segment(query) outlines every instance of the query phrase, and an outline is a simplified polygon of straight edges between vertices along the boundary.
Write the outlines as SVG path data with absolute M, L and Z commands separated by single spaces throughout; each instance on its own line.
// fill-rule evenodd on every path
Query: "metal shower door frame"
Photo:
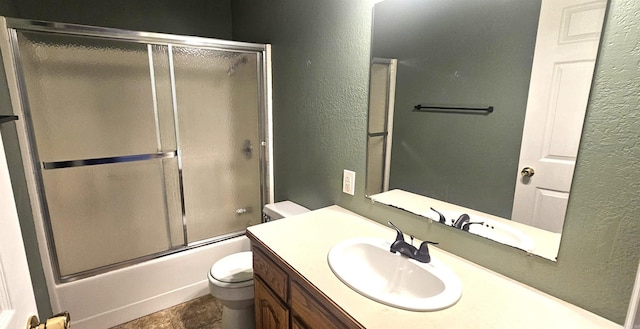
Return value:
M 21 150 L 30 199 L 44 268 L 52 273 L 56 284 L 73 281 L 120 268 L 242 235 L 244 230 L 190 243 L 187 239 L 187 228 L 182 177 L 181 153 L 177 127 L 177 107 L 172 55 L 172 46 L 191 47 L 214 50 L 253 53 L 258 56 L 258 103 L 260 107 L 259 123 L 260 145 L 260 175 L 261 205 L 273 202 L 273 192 L 271 90 L 271 45 L 230 41 L 199 37 L 135 31 L 62 23 L 0 17 L 2 50 L 14 114 L 24 118 L 29 116 L 30 110 L 17 39 L 18 31 L 37 32 L 130 42 L 139 44 L 166 46 L 169 56 L 172 107 L 175 128 L 176 150 L 172 152 L 161 152 L 154 154 L 95 159 L 50 163 L 41 163 L 37 151 L 32 123 L 29 117 L 17 124 L 18 137 Z M 183 232 L 183 244 L 179 247 L 117 263 L 64 276 L 60 272 L 42 176 L 42 170 L 63 167 L 134 161 L 145 159 L 169 158 L 177 156 L 180 200 L 181 204 Z

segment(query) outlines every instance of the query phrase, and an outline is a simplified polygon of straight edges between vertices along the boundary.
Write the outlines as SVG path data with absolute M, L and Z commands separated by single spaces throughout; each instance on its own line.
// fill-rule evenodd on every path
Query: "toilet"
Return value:
M 237 328 L 250 329 L 255 327 L 254 298 L 254 288 L 252 258 L 252 251 L 236 253 L 226 256 L 215 262 L 208 273 L 209 287 L 210 294 L 220 301 L 223 306 L 221 328 L 226 329 Z M 310 210 L 290 201 L 283 201 L 263 206 L 263 221 L 267 222 L 307 212 Z

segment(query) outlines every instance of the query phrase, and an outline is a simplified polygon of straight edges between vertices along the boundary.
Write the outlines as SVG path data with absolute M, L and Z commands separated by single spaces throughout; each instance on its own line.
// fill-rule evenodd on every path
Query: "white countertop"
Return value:
M 525 329 L 576 328 L 583 329 L 622 328 L 621 326 L 578 307 L 548 295 L 434 247 L 430 247 L 431 254 L 452 269 L 459 277 L 463 286 L 462 296 L 458 303 L 448 309 L 432 312 L 417 312 L 398 309 L 371 300 L 350 289 L 333 274 L 327 263 L 327 255 L 332 246 L 344 240 L 357 237 L 373 237 L 394 240 L 396 233 L 391 229 L 337 206 L 332 206 L 311 212 L 250 227 L 248 230 L 365 327 L 373 329 L 406 328 L 458 328 Z

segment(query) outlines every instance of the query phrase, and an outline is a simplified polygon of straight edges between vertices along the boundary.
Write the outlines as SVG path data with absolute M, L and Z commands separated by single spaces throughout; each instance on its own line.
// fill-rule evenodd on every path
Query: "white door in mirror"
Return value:
M 606 6 L 607 0 L 542 0 L 541 10 L 530 84 L 512 215 L 513 220 L 556 233 L 562 230 L 573 173 L 586 109 Z M 521 169 L 528 167 L 535 168 L 535 175 L 521 175 Z

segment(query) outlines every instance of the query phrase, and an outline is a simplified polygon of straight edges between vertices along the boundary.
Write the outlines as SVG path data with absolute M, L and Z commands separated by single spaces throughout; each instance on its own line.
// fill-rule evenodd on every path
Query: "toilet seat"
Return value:
M 244 286 L 252 283 L 253 279 L 252 254 L 251 250 L 246 252 L 241 252 L 229 255 L 215 262 L 210 271 L 210 276 L 217 281 L 235 286 Z

